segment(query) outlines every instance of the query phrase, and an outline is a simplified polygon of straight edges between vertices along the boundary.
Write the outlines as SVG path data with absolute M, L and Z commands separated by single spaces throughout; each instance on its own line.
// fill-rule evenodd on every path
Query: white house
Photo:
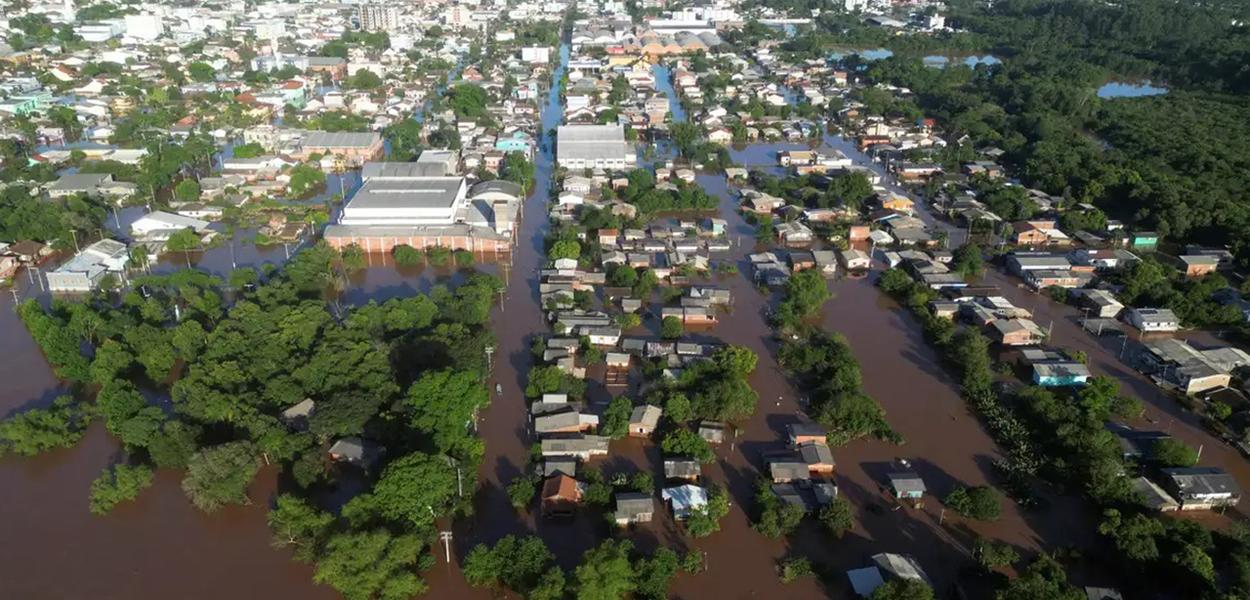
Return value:
M 157 240 L 167 240 L 172 234 L 185 229 L 190 229 L 198 233 L 202 233 L 208 230 L 209 225 L 207 221 L 162 211 L 154 211 L 135 221 L 131 226 L 131 235 L 137 239 L 152 241 Z
M 104 277 L 111 273 L 121 273 L 130 257 L 127 246 L 120 241 L 105 239 L 92 244 L 55 270 L 48 272 L 46 276 L 49 290 L 53 292 L 87 292 L 96 288 Z
M 1179 320 L 1173 311 L 1169 309 L 1151 308 L 1132 308 L 1125 314 L 1129 323 L 1143 332 L 1176 332 L 1180 327 Z

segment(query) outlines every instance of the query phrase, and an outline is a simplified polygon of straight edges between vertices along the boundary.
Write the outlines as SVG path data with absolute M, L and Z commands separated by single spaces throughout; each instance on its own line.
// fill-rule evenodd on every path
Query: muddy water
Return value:
M 1001 539 L 1025 550 L 1087 544 L 1094 518 L 1079 500 L 1052 496 L 1045 511 L 1025 512 L 1005 502 L 1003 519 L 993 524 L 969 523 L 941 511 L 936 499 L 957 484 L 977 485 L 992 482 L 990 465 L 999 452 L 964 404 L 907 312 L 883 297 L 867 279 L 832 282 L 835 297 L 823 310 L 822 327 L 845 335 L 861 365 L 865 390 L 883 405 L 892 426 L 908 440 L 904 447 L 862 440 L 835 450 L 840 490 L 856 507 L 857 526 L 841 540 L 832 540 L 809 521 L 789 540 L 769 540 L 750 529 L 748 514 L 763 455 L 781 447 L 786 424 L 799 419 L 798 394 L 778 366 L 764 311 L 773 298 L 751 286 L 745 255 L 752 250 L 752 229 L 738 214 L 722 176 L 700 175 L 699 184 L 722 199 L 721 213 L 737 246 L 717 259 L 737 262 L 742 275 L 716 278 L 734 293 L 735 306 L 707 336 L 754 349 L 761 360 L 750 381 L 761 397 L 759 409 L 734 439 L 716 450 L 717 461 L 704 470 L 709 480 L 730 490 L 732 507 L 718 534 L 689 542 L 663 510 L 653 523 L 623 534 L 646 549 L 662 545 L 705 552 L 708 572 L 676 579 L 672 593 L 681 598 L 771 596 L 781 589 L 773 564 L 790 553 L 803 553 L 834 574 L 828 588 L 813 578 L 784 587 L 786 597 L 850 596 L 841 571 L 866 564 L 868 555 L 882 551 L 914 553 L 942 590 L 965 559 L 972 540 L 979 534 Z M 311 582 L 311 570 L 269 547 L 263 512 L 274 491 L 273 472 L 264 472 L 252 489 L 253 505 L 202 516 L 181 495 L 177 473 L 163 472 L 139 500 L 102 519 L 86 512 L 87 487 L 100 470 L 120 455 L 116 444 L 97 424 L 77 447 L 32 459 L 0 458 L 0 538 L 7 541 L 0 553 L 0 596 L 20 598 L 139 597 L 210 598 L 333 598 L 337 594 Z M 473 517 L 456 523 L 452 565 L 442 559 L 426 574 L 434 597 L 487 597 L 488 591 L 467 589 L 458 571 L 458 560 L 473 544 L 513 533 L 538 532 L 568 568 L 609 532 L 606 524 L 586 511 L 572 522 L 551 522 L 514 512 L 503 489 L 523 468 L 531 441 L 522 391 L 530 365 L 529 338 L 549 331 L 538 303 L 537 270 L 541 265 L 553 147 L 544 138 L 535 189 L 524 206 L 522 227 L 514 257 L 478 257 L 478 268 L 505 277 L 509 289 L 493 316 L 497 338 L 494 377 L 504 391 L 483 414 L 478 428 L 488 445 Z M 1152 424 L 1204 449 L 1202 463 L 1229 469 L 1243 486 L 1250 485 L 1250 466 L 1233 450 L 1204 432 L 1194 417 L 1117 359 L 1118 343 L 1103 342 L 1079 331 L 1077 311 L 1019 289 L 1002 275 L 990 274 L 1011 300 L 1032 309 L 1043 328 L 1054 322 L 1054 344 L 1088 352 L 1094 373 L 1112 375 L 1145 401 Z M 0 382 L 0 414 L 49 402 L 62 389 L 13 313 L 11 296 L 0 294 Z M 424 291 L 432 284 L 464 276 L 458 269 L 398 269 L 383 256 L 373 256 L 378 263 L 353 277 L 341 300 L 351 304 Z M 884 466 L 898 457 L 909 458 L 932 492 L 926 507 L 895 509 L 880 490 Z M 258 250 L 241 243 L 232 257 L 228 245 L 192 258 L 193 264 L 222 276 L 237 265 L 284 260 L 282 246 Z M 612 456 L 596 461 L 604 471 L 661 470 L 658 449 L 647 441 L 614 442 Z M 734 151 L 739 164 L 771 165 L 779 148 L 801 145 L 754 145 Z M 550 98 L 543 112 L 543 132 L 560 123 L 559 98 Z M 859 162 L 866 158 L 831 135 L 821 144 L 842 149 Z M 175 255 L 157 269 L 180 266 Z M 1190 517 L 1218 523 L 1215 516 Z
M 599 525 L 586 518 L 556 523 L 533 518 L 533 510 L 519 515 L 511 505 L 504 489 L 525 467 L 532 439 L 528 430 L 527 404 L 523 392 L 527 374 L 534 361 L 528 348 L 531 338 L 549 332 L 539 301 L 538 272 L 543 262 L 543 239 L 549 227 L 546 202 L 551 189 L 551 177 L 554 166 L 554 141 L 546 134 L 562 122 L 563 110 L 557 89 L 553 87 L 542 110 L 542 135 L 540 150 L 536 156 L 535 187 L 523 205 L 521 226 L 511 264 L 507 265 L 507 291 L 492 317 L 498 344 L 493 358 L 492 389 L 496 383 L 503 389 L 479 420 L 479 434 L 486 440 L 486 452 L 479 475 L 481 483 L 475 502 L 476 513 L 472 519 L 458 523 L 455 539 L 462 556 L 475 543 L 492 542 L 509 533 L 519 534 L 536 531 L 560 557 L 563 564 L 569 567 L 597 538 L 595 527 Z M 560 47 L 560 63 L 553 75 L 552 82 L 559 82 L 569 58 L 569 46 Z
M 994 524 L 970 523 L 943 513 L 935 499 L 957 485 L 989 484 L 991 463 L 1000 453 L 976 420 L 968 414 L 954 384 L 947 378 L 906 313 L 883 298 L 868 279 L 846 280 L 831 284 L 836 297 L 826 305 L 821 326 L 845 334 L 861 364 L 865 389 L 884 406 L 891 425 L 908 440 L 902 447 L 874 441 L 857 441 L 834 451 L 840 491 L 856 506 L 857 526 L 842 539 L 834 541 L 809 520 L 788 542 L 767 540 L 749 528 L 748 512 L 765 453 L 783 450 L 786 425 L 800 420 L 798 394 L 776 362 L 776 347 L 763 312 L 774 298 L 757 290 L 749 281 L 746 254 L 753 250 L 752 229 L 739 215 L 722 176 L 700 175 L 699 185 L 722 198 L 721 212 L 729 221 L 729 235 L 740 242 L 725 258 L 735 261 L 743 275 L 724 280 L 735 296 L 732 315 L 724 317 L 714 333 L 726 342 L 750 347 L 760 356 L 750 382 L 762 398 L 756 415 L 743 425 L 738 437 L 727 447 L 718 449 L 718 462 L 709 472 L 712 480 L 726 484 L 735 503 L 720 532 L 694 545 L 707 552 L 711 576 L 679 579 L 675 590 L 682 594 L 720 593 L 741 597 L 751 593 L 764 594 L 777 585 L 773 564 L 791 552 L 801 552 L 835 573 L 863 565 L 870 553 L 899 552 L 915 554 L 942 590 L 968 558 L 972 541 L 979 535 L 995 537 L 1028 551 L 1040 547 L 1044 536 L 1047 547 L 1077 543 L 1090 528 L 1070 526 L 1088 521 L 1079 504 L 1056 499 L 1046 514 L 1025 513 L 1006 502 L 1002 519 Z M 880 490 L 890 463 L 901 456 L 909 459 L 932 491 L 926 507 L 891 510 L 895 504 Z M 850 594 L 840 574 L 832 578 L 834 589 L 823 589 L 814 580 L 785 588 L 801 595 Z
M 292 561 L 288 553 L 271 549 L 264 520 L 266 505 L 274 493 L 274 472 L 264 471 L 250 491 L 254 505 L 227 509 L 210 516 L 198 512 L 182 495 L 177 472 L 159 471 L 155 484 L 135 502 L 123 505 L 107 517 L 95 517 L 87 511 L 88 488 L 100 471 L 122 456 L 118 446 L 98 422 L 75 447 L 32 458 L 9 456 L 0 458 L 0 535 L 0 597 L 25 599 L 170 597 L 174 598 L 271 597 L 336 598 L 330 589 L 313 585 L 310 569 Z M 11 294 L 0 295 L 0 375 L 0 415 L 45 405 L 64 390 L 14 313 Z

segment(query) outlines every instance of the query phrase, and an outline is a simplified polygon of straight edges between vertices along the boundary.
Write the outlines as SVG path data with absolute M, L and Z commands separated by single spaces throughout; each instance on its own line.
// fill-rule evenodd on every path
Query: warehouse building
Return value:
M 636 153 L 634 147 L 625 140 L 623 127 L 619 125 L 566 125 L 559 127 L 557 135 L 557 162 L 559 166 L 573 170 L 587 169 L 598 170 L 630 170 L 636 166 Z

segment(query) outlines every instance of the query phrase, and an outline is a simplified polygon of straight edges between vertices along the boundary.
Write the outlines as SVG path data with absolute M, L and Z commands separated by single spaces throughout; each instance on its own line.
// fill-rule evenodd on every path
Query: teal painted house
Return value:
M 1159 242 L 1159 235 L 1154 232 L 1137 232 L 1133 234 L 1131 244 L 1134 249 L 1144 250 L 1148 250 L 1156 248 Z
M 505 153 L 514 152 L 523 152 L 528 158 L 532 148 L 530 137 L 522 132 L 516 132 L 510 137 L 500 137 L 495 144 L 495 149 Z
M 1037 385 L 1045 387 L 1082 386 L 1087 383 L 1091 375 L 1086 365 L 1073 361 L 1057 361 L 1055 362 L 1038 363 L 1033 365 L 1033 382 Z

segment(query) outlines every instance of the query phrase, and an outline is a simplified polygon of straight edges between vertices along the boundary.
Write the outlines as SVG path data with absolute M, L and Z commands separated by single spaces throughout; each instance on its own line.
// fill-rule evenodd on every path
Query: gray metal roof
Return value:
M 320 147 L 363 148 L 368 147 L 380 141 L 380 135 L 372 132 L 340 132 L 308 131 L 302 141 L 303 146 Z
M 525 196 L 522 187 L 514 182 L 502 180 L 492 180 L 490 181 L 482 181 L 472 186 L 469 191 L 469 197 L 477 197 L 481 195 L 490 193 L 499 194 L 504 194 L 519 199 Z
M 374 179 L 366 181 L 349 202 L 347 208 L 385 209 L 398 208 L 450 208 L 455 202 L 464 178 L 458 177 L 415 177 L 400 179 Z
M 923 493 L 926 489 L 925 485 L 920 476 L 913 472 L 900 472 L 898 473 L 890 473 L 888 476 L 891 486 L 898 492 L 919 492 Z
M 654 512 L 654 498 L 649 494 L 627 492 L 615 494 L 616 507 L 616 517 L 622 517 L 635 516 L 641 514 Z
M 421 166 L 414 162 L 367 162 L 362 166 L 361 175 L 362 179 L 366 181 L 377 177 L 400 178 L 409 178 L 422 176 L 422 171 Z
M 624 135 L 624 129 L 619 125 L 565 125 L 558 128 L 558 137 L 557 156 L 558 160 L 566 160 L 575 159 L 592 160 L 600 158 L 611 159 L 622 159 L 629 151 Z
M 769 464 L 770 475 L 775 479 L 810 479 L 808 464 L 803 462 L 787 460 L 785 461 L 776 461 Z
M 1183 496 L 1205 496 L 1226 494 L 1239 495 L 1241 490 L 1231 475 L 1221 469 L 1212 467 L 1194 467 L 1184 468 L 1163 469 L 1162 472 L 1174 482 Z

